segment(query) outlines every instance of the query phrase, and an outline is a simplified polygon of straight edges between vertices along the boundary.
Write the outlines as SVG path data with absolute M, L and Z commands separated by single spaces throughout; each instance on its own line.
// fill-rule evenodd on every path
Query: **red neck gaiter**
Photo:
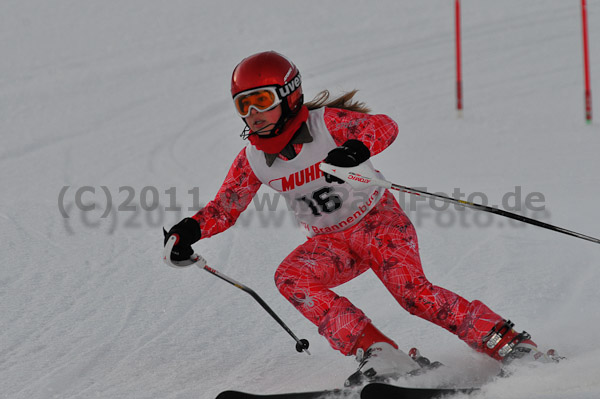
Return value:
M 262 138 L 257 134 L 253 134 L 248 137 L 249 140 L 257 149 L 269 154 L 278 154 L 289 142 L 300 127 L 308 118 L 308 109 L 306 106 L 302 106 L 300 110 L 296 115 L 296 116 L 286 122 L 280 134 L 274 137 L 268 138 Z

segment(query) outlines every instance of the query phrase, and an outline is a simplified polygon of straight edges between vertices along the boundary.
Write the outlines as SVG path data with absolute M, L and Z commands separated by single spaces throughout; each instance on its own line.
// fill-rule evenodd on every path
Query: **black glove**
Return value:
M 199 223 L 195 220 L 191 218 L 185 218 L 172 227 L 168 233 L 163 227 L 164 239 L 164 246 L 172 235 L 178 236 L 178 240 L 171 250 L 171 260 L 178 261 L 188 260 L 192 256 L 194 252 L 191 245 L 201 239 L 201 232 Z
M 355 139 L 349 139 L 341 146 L 337 147 L 330 151 L 324 161 L 324 162 L 334 166 L 347 167 L 351 167 L 356 166 L 366 161 L 370 158 L 370 151 L 363 142 Z M 328 183 L 336 182 L 341 184 L 345 182 L 341 179 L 326 173 L 323 174 Z

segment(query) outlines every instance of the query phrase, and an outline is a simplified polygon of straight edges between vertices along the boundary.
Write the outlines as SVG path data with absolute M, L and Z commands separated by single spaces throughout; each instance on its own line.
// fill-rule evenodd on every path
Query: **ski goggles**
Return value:
M 277 93 L 276 87 L 262 87 L 264 88 L 253 89 L 239 93 L 233 99 L 238 114 L 243 118 L 249 117 L 252 108 L 256 109 L 259 112 L 264 112 L 272 109 L 281 103 L 281 99 Z

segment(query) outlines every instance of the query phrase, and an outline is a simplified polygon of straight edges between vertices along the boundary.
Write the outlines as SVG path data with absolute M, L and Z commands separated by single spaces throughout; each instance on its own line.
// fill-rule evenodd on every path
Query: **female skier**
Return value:
M 275 283 L 282 295 L 313 324 L 332 347 L 345 355 L 354 355 L 360 363 L 359 370 L 348 379 L 347 384 L 398 376 L 420 370 L 419 363 L 400 350 L 395 342 L 376 328 L 365 314 L 346 298 L 336 294 L 332 289 L 371 269 L 404 309 L 449 331 L 476 350 L 504 362 L 526 355 L 548 361 L 555 360 L 538 350 L 527 332 L 517 333 L 512 324 L 479 301 L 469 301 L 456 294 L 429 282 L 422 271 L 415 229 L 391 193 L 379 186 L 359 191 L 343 181 L 320 171 L 319 164 L 323 161 L 331 165 L 347 167 L 364 164 L 371 168 L 370 157 L 381 152 L 394 141 L 398 133 L 398 125 L 386 115 L 371 115 L 364 104 L 353 100 L 354 91 L 330 101 L 326 90 L 304 105 L 300 72 L 293 63 L 280 54 L 271 51 L 255 54 L 241 61 L 234 69 L 231 82 L 231 92 L 236 110 L 247 126 L 241 135 L 251 143 L 240 151 L 215 199 L 190 218 L 183 219 L 166 234 L 165 243 L 172 234 L 179 237 L 171 253 L 172 260 L 186 260 L 194 253 L 190 246 L 202 238 L 207 238 L 230 228 L 264 183 L 284 196 L 309 238 L 283 260 L 275 272 Z

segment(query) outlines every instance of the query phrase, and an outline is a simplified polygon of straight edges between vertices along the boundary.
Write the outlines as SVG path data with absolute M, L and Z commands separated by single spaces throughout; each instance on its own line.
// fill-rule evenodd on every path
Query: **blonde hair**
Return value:
M 323 90 L 316 95 L 313 99 L 305 104 L 309 110 L 325 107 L 342 109 L 352 111 L 364 113 L 370 113 L 371 109 L 364 103 L 353 99 L 354 96 L 359 90 L 353 90 L 345 93 L 333 99 L 329 99 L 330 95 L 329 90 Z

